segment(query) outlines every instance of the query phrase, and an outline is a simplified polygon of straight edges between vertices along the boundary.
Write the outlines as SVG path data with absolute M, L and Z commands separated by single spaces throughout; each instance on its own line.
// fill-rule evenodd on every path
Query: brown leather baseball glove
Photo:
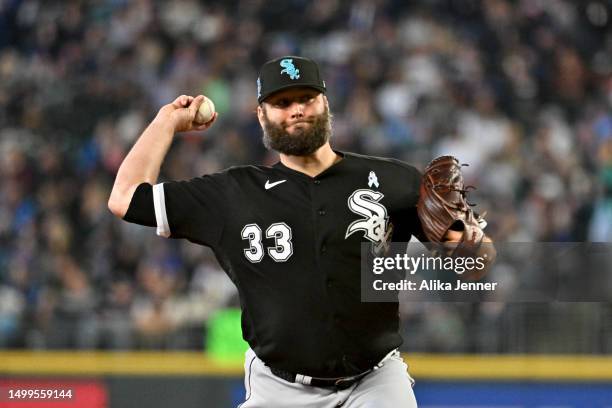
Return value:
M 483 269 L 474 268 L 463 273 L 462 277 L 471 280 L 481 279 L 495 260 L 496 252 L 492 242 L 485 236 L 481 225 L 486 225 L 483 219 L 475 214 L 472 209 L 473 204 L 469 203 L 466 198 L 467 193 L 473 186 L 464 186 L 464 182 L 459 161 L 454 156 L 441 156 L 430 162 L 423 174 L 417 208 L 423 231 L 428 240 L 433 243 L 434 248 L 438 254 L 442 253 L 454 257 L 481 257 L 485 265 Z M 464 231 L 460 242 L 448 242 L 445 238 L 449 230 Z

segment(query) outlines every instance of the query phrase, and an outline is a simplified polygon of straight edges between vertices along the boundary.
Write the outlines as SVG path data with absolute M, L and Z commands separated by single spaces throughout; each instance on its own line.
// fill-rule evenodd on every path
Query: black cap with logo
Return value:
M 284 89 L 300 86 L 313 88 L 325 94 L 325 83 L 321 78 L 318 66 L 315 62 L 307 58 L 295 56 L 284 56 L 267 62 L 261 67 L 257 81 L 257 96 L 259 104 L 271 94 Z

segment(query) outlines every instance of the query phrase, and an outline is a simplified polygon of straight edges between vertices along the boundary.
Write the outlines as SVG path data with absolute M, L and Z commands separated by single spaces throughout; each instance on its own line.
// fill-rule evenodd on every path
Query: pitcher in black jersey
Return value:
M 371 157 L 333 150 L 330 144 L 332 129 L 325 84 L 315 63 L 310 59 L 294 56 L 286 56 L 268 62 L 261 68 L 257 84 L 258 100 L 257 115 L 263 131 L 263 144 L 279 153 L 280 161 L 271 167 L 255 165 L 234 167 L 188 180 L 157 183 L 160 167 L 176 132 L 208 129 L 217 117 L 200 127 L 192 122 L 204 96 L 181 96 L 163 107 L 135 144 L 121 165 L 109 201 L 109 208 L 117 216 L 127 221 L 157 228 L 157 235 L 169 238 L 183 238 L 212 248 L 220 264 L 238 288 L 241 301 L 243 336 L 250 346 L 245 359 L 245 408 L 300 407 L 417 407 L 412 388 L 413 381 L 397 349 L 401 344 L 397 303 L 361 303 L 360 298 L 360 246 L 361 242 L 409 241 L 412 236 L 420 237 L 421 230 L 415 207 L 418 197 L 420 174 L 414 167 L 397 160 Z

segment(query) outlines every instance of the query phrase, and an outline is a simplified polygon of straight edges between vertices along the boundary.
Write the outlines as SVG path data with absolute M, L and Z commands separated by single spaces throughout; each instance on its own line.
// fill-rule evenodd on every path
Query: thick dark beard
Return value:
M 288 134 L 285 130 L 284 126 L 270 122 L 264 110 L 263 142 L 266 148 L 286 155 L 299 156 L 305 156 L 313 153 L 327 142 L 329 141 L 332 132 L 331 117 L 328 106 L 323 113 L 315 117 L 313 122 L 309 129 L 296 129 L 293 134 Z

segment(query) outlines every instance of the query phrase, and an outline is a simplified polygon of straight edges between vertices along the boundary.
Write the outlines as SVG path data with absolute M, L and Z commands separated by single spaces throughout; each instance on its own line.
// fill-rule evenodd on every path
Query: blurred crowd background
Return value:
M 159 238 L 152 229 L 120 222 L 106 209 L 109 192 L 121 160 L 160 107 L 181 94 L 206 94 L 215 102 L 220 118 L 209 132 L 179 135 L 162 169 L 162 179 L 186 179 L 239 164 L 276 162 L 276 156 L 264 150 L 256 117 L 256 70 L 264 61 L 287 53 L 308 56 L 320 62 L 334 118 L 333 145 L 338 149 L 402 159 L 422 169 L 434 156 L 452 153 L 471 166 L 465 168 L 468 181 L 479 188 L 471 197 L 481 211 L 488 211 L 488 233 L 499 242 L 608 242 L 612 240 L 612 9 L 610 0 L 575 1 L 563 0 L 362 0 L 204 1 L 100 0 L 78 1 L 0 0 L 0 347 L 36 349 L 201 349 L 206 347 L 206 322 L 217 310 L 238 305 L 235 290 L 207 249 L 184 242 Z M 403 306 L 404 351 L 455 352 L 531 352 L 604 353 L 612 351 L 612 309 L 608 303 L 542 303 L 508 304 L 499 302 L 478 304 L 414 303 Z M 498 267 L 497 274 L 516 273 Z

